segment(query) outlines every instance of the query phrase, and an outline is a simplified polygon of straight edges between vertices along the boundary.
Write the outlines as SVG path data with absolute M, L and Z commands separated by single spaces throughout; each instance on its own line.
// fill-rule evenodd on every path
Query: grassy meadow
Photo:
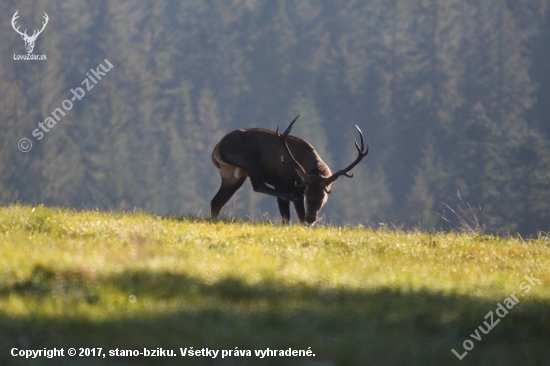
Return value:
M 550 236 L 541 234 L 537 239 L 505 238 L 469 233 L 430 233 L 382 228 L 321 226 L 310 229 L 297 225 L 283 228 L 279 223 L 185 217 L 163 217 L 136 212 L 105 212 L 13 205 L 0 208 L 0 365 L 320 365 L 550 365 Z M 173 349 L 178 356 L 158 358 L 135 356 L 27 358 L 11 356 L 11 350 L 67 348 L 102 348 L 103 355 L 111 350 Z M 250 350 L 253 356 L 181 357 L 179 349 Z M 256 357 L 253 350 L 308 350 L 309 346 L 315 357 Z M 513 293 L 517 300 L 501 319 L 496 312 Z M 478 330 L 491 320 L 485 317 L 491 310 L 498 323 L 486 334 Z M 465 351 L 464 344 L 471 348 L 461 361 L 450 349 L 462 355 Z M 541 281 L 526 280 L 526 274 Z

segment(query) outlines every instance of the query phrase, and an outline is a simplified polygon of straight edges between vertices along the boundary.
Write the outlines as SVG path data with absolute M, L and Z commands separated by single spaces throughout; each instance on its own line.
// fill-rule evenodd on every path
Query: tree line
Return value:
M 7 25 L 17 9 L 24 28 L 38 27 L 45 11 L 50 21 L 36 43 L 34 54 L 47 54 L 47 61 L 13 61 L 13 54 L 26 53 L 18 33 L 5 33 L 0 48 L 0 112 L 2 127 L 0 151 L 0 202 L 42 202 L 53 205 L 103 209 L 138 209 L 169 214 L 208 214 L 209 202 L 219 187 L 219 176 L 210 159 L 211 148 L 223 135 L 237 128 L 286 126 L 299 112 L 302 116 L 292 132 L 310 142 L 334 172 L 355 158 L 355 123 L 361 127 L 372 151 L 355 170 L 355 178 L 338 181 L 324 210 L 325 222 L 341 224 L 389 224 L 436 229 L 470 223 L 490 230 L 531 235 L 550 230 L 550 71 L 548 65 L 550 30 L 546 1 L 465 0 L 271 1 L 106 1 L 87 2 L 74 0 L 63 2 L 4 1 L 0 4 L 2 24 Z M 25 154 L 16 145 L 67 98 L 90 71 L 107 58 L 114 67 L 55 127 Z M 224 209 L 226 213 L 242 216 L 278 216 L 274 198 L 253 193 L 247 182 Z

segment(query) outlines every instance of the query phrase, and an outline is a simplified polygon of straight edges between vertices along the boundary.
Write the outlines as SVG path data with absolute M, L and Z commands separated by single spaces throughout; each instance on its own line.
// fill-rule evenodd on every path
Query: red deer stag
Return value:
M 220 189 L 211 201 L 211 215 L 217 217 L 222 208 L 249 176 L 254 191 L 271 195 L 276 197 L 283 224 L 288 224 L 290 217 L 290 201 L 294 204 L 300 222 L 309 225 L 315 224 L 320 210 L 327 200 L 331 184 L 341 176 L 353 177 L 353 173 L 348 173 L 369 153 L 369 144 L 365 148 L 363 134 L 356 125 L 361 141 L 361 147 L 354 141 L 359 155 L 348 167 L 333 174 L 309 143 L 302 139 L 289 134 L 299 114 L 281 136 L 277 127 L 275 132 L 260 128 L 239 129 L 228 134 L 213 148 L 212 161 L 219 171 L 222 180 Z

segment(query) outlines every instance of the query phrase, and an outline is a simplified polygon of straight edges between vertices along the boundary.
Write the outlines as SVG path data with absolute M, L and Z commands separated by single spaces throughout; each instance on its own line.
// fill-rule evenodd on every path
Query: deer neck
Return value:
M 330 169 L 313 149 L 310 154 L 305 155 L 301 163 L 304 169 L 308 174 L 315 175 L 325 178 L 331 176 L 332 174 Z

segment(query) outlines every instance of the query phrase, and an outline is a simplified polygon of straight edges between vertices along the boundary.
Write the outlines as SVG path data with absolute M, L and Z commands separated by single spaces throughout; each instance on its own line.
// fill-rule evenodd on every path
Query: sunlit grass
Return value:
M 323 226 L 310 229 L 298 225 L 285 227 L 269 222 L 249 222 L 233 219 L 221 220 L 193 217 L 163 217 L 136 212 L 103 212 L 14 205 L 0 209 L 0 327 L 0 344 L 19 346 L 22 339 L 38 347 L 62 347 L 75 340 L 88 347 L 178 347 L 193 342 L 194 346 L 316 348 L 320 359 L 342 364 L 353 364 L 365 354 L 376 355 L 382 365 L 405 359 L 416 365 L 428 357 L 436 362 L 454 362 L 457 358 L 449 351 L 453 347 L 457 349 L 496 304 L 518 289 L 526 274 L 532 274 L 543 282 L 533 288 L 490 335 L 468 355 L 468 361 L 480 363 L 498 351 L 506 350 L 501 365 L 528 356 L 537 361 L 540 354 L 539 341 L 550 337 L 550 239 L 544 235 L 535 240 L 486 236 L 476 234 L 405 232 L 381 228 Z M 398 359 L 391 349 L 399 344 L 410 349 Z M 526 337 L 526 348 L 516 342 L 516 330 Z M 3 352 L 0 361 L 19 362 Z M 54 329 L 55 337 L 45 336 Z

